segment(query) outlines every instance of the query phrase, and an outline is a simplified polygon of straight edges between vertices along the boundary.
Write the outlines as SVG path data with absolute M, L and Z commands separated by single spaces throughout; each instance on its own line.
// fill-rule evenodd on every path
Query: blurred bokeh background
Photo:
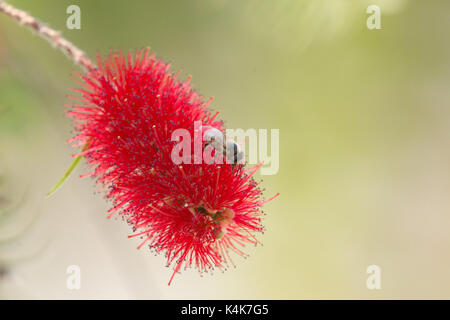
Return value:
M 27 11 L 57 29 L 91 56 L 119 48 L 127 50 L 150 46 L 159 57 L 173 64 L 173 70 L 182 69 L 182 78 L 192 75 L 194 86 L 205 96 L 214 96 L 213 108 L 219 112 L 229 128 L 280 128 L 280 166 L 278 174 L 263 177 L 267 197 L 279 192 L 281 196 L 265 206 L 267 232 L 261 237 L 264 247 L 249 248 L 250 259 L 237 259 L 237 268 L 201 278 L 194 269 L 177 276 L 172 286 L 166 286 L 172 270 L 165 268 L 164 256 L 154 256 L 147 250 L 135 250 L 140 240 L 128 240 L 129 228 L 122 220 L 106 220 L 108 205 L 100 195 L 95 195 L 93 181 L 76 177 L 84 171 L 82 165 L 56 194 L 46 200 L 45 195 L 71 163 L 74 150 L 64 142 L 71 136 L 71 122 L 63 116 L 69 88 L 75 87 L 70 74 L 78 69 L 69 60 L 42 40 L 4 16 L 0 16 L 0 298 L 76 299 L 83 298 L 227 299 L 410 298 L 450 298 L 450 108 L 450 2 L 445 0 L 419 1 L 397 0 L 211 0 L 169 1 L 9 0 L 11 4 Z M 368 290 L 366 268 L 373 264 L 380 266 L 382 273 L 382 290 Z M 68 30 L 66 8 L 73 3 L 81 7 L 81 30 Z M 366 8 L 372 4 L 381 7 L 381 30 L 368 30 Z M 66 270 L 69 265 L 81 266 L 81 290 L 68 290 Z

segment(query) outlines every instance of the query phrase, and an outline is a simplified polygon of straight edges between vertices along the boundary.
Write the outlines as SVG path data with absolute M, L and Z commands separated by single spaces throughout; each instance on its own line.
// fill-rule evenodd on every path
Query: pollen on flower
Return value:
M 82 151 L 96 181 L 112 204 L 108 217 L 119 214 L 130 224 L 134 232 L 130 237 L 144 237 L 138 248 L 148 245 L 154 252 L 165 254 L 168 265 L 173 265 L 174 269 L 169 285 L 179 269 L 195 267 L 201 274 L 216 268 L 224 271 L 229 263 L 234 265 L 231 253 L 246 257 L 243 250 L 246 245 L 259 243 L 254 234 L 262 232 L 261 217 L 262 191 L 252 176 L 258 168 L 244 170 L 244 165 L 205 163 L 176 165 L 171 158 L 171 152 L 176 141 L 170 140 L 173 130 L 183 128 L 194 134 L 194 121 L 200 121 L 202 125 L 224 130 L 222 121 L 216 120 L 217 114 L 212 115 L 208 108 L 211 100 L 205 101 L 196 91 L 192 90 L 189 80 L 181 81 L 169 70 L 169 66 L 151 55 L 148 50 L 138 50 L 135 54 L 111 53 L 106 59 L 98 56 L 98 68 L 85 75 L 79 75 L 81 89 L 74 89 L 83 97 L 74 98 L 77 102 L 68 109 L 68 115 L 73 118 L 76 135 L 69 141 L 76 147 L 83 147 Z

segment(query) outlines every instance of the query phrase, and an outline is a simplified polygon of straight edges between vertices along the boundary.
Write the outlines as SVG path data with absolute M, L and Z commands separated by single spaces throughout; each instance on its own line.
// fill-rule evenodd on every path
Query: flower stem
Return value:
M 31 29 L 43 38 L 47 40 L 50 44 L 61 51 L 78 65 L 87 71 L 91 71 L 96 69 L 95 64 L 89 59 L 85 53 L 70 42 L 61 36 L 59 32 L 47 26 L 26 12 L 18 9 L 0 0 L 0 11 L 15 20 L 19 23 Z

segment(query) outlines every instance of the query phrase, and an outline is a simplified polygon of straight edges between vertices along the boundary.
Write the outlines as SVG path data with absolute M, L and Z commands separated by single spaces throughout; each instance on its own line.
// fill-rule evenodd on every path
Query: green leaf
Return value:
M 47 198 L 48 197 L 53 194 L 56 190 L 58 190 L 72 172 L 77 166 L 80 162 L 83 157 L 82 155 L 78 156 L 77 156 L 68 169 L 63 176 L 47 194 Z

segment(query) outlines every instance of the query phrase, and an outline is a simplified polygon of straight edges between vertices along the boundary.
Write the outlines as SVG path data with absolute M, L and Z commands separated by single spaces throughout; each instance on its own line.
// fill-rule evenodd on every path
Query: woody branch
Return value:
M 76 64 L 88 71 L 96 70 L 95 64 L 89 59 L 85 53 L 70 42 L 61 36 L 59 32 L 47 26 L 26 12 L 18 9 L 0 0 L 0 11 L 15 20 L 19 23 L 31 29 L 43 38 L 47 40 L 50 44 L 64 53 Z

